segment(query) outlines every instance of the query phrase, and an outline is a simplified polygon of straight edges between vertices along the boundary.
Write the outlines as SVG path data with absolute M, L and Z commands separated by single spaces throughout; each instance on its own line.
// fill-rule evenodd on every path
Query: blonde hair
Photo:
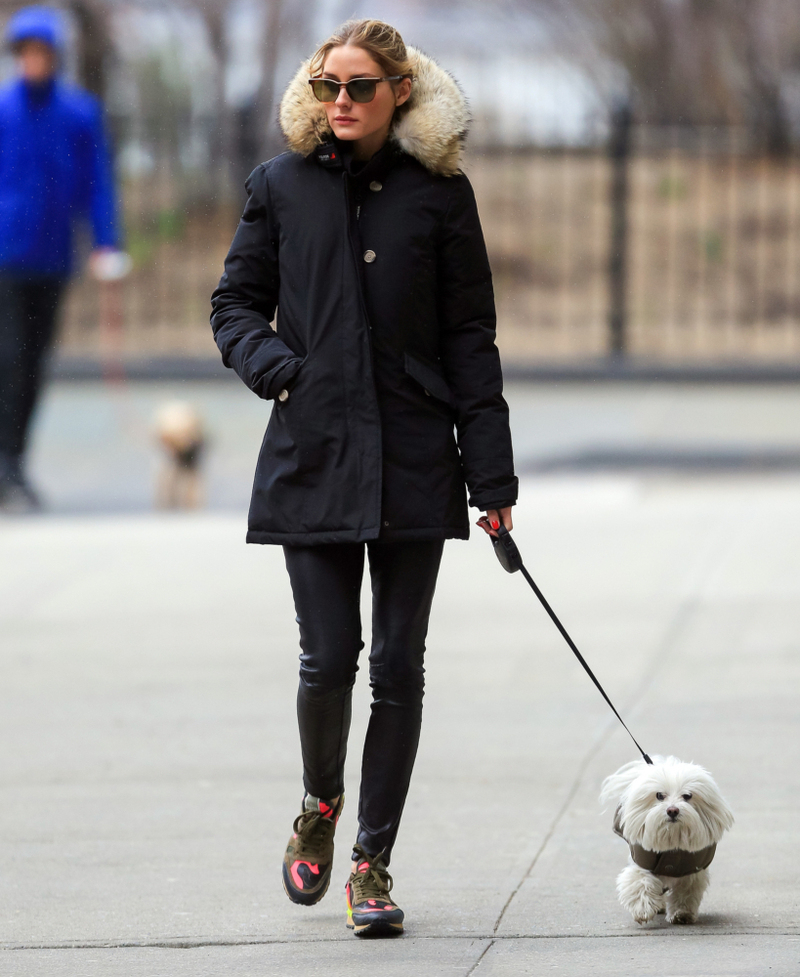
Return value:
M 322 71 L 326 57 L 333 48 L 346 45 L 354 45 L 366 51 L 388 76 L 413 77 L 412 67 L 403 38 L 395 28 L 384 22 L 372 19 L 359 19 L 345 22 L 320 46 L 310 60 L 309 67 L 312 77 Z

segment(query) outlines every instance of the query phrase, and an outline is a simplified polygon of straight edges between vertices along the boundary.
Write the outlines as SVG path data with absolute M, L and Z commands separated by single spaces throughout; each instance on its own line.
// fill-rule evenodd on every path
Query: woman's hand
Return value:
M 501 523 L 509 531 L 513 530 L 512 511 L 512 507 L 505 507 L 499 510 L 487 510 L 486 514 L 477 521 L 476 525 L 483 529 L 489 535 L 494 536 L 498 535 L 496 531 L 499 527 Z

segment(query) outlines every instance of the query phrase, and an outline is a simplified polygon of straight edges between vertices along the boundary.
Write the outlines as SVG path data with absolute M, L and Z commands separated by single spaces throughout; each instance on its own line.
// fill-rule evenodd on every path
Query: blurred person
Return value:
M 258 396 L 275 402 L 256 470 L 247 542 L 283 545 L 300 631 L 300 680 L 297 702 L 305 794 L 285 853 L 282 871 L 285 892 L 296 904 L 311 905 L 323 898 L 331 877 L 334 831 L 344 803 L 344 767 L 351 713 L 351 695 L 361 649 L 360 590 L 366 558 L 372 586 L 371 715 L 363 749 L 357 835 L 347 887 L 347 924 L 358 936 L 402 933 L 404 915 L 391 896 L 390 862 L 418 746 L 422 711 L 425 639 L 445 539 L 469 537 L 467 502 L 483 512 L 482 528 L 512 527 L 511 512 L 517 496 L 507 407 L 503 397 L 490 269 L 472 188 L 459 167 L 468 111 L 455 81 L 433 61 L 405 44 L 394 27 L 364 19 L 343 24 L 300 70 L 283 97 L 280 119 L 291 150 L 256 168 L 247 182 L 248 200 L 213 299 L 212 327 L 224 360 Z M 435 854 L 420 854 L 440 870 Z
M 24 459 L 31 419 L 39 392 L 44 358 L 53 336 L 57 313 L 72 268 L 74 223 L 82 216 L 91 219 L 96 255 L 116 248 L 118 242 L 112 174 L 99 100 L 61 78 L 64 28 L 60 13 L 47 7 L 27 7 L 17 12 L 7 24 L 6 39 L 17 59 L 17 76 L 0 90 L 0 508 L 15 511 L 30 511 L 39 507 L 39 501 L 24 473 Z

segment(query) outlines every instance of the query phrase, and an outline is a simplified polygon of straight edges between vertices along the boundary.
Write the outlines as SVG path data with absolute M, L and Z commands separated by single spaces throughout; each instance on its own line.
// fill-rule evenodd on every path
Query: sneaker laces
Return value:
M 374 856 L 370 857 L 359 844 L 355 844 L 352 851 L 359 856 L 355 863 L 355 867 L 351 875 L 351 882 L 354 891 L 353 906 L 370 899 L 378 899 L 391 902 L 389 894 L 393 886 L 393 880 L 383 861 L 385 849 Z M 365 862 L 367 869 L 361 869 Z
M 293 831 L 297 837 L 296 854 L 298 858 L 307 857 L 312 860 L 316 861 L 327 855 L 331 836 L 335 830 L 336 822 L 335 818 L 326 816 L 319 812 L 311 810 L 301 812 L 293 823 Z

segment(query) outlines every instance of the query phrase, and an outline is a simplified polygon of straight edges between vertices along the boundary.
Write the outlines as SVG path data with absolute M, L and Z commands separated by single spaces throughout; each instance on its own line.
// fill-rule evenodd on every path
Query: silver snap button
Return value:
M 383 525 L 385 527 L 389 527 L 390 524 L 388 520 L 384 520 Z
M 364 253 L 363 258 L 366 263 L 373 263 L 376 259 L 376 254 L 373 250 L 368 250 Z
M 282 403 L 286 401 L 289 397 L 289 393 L 287 389 L 282 389 L 278 395 L 278 400 Z
M 376 192 L 382 190 L 382 184 L 378 181 L 372 181 L 369 186 L 370 190 Z

